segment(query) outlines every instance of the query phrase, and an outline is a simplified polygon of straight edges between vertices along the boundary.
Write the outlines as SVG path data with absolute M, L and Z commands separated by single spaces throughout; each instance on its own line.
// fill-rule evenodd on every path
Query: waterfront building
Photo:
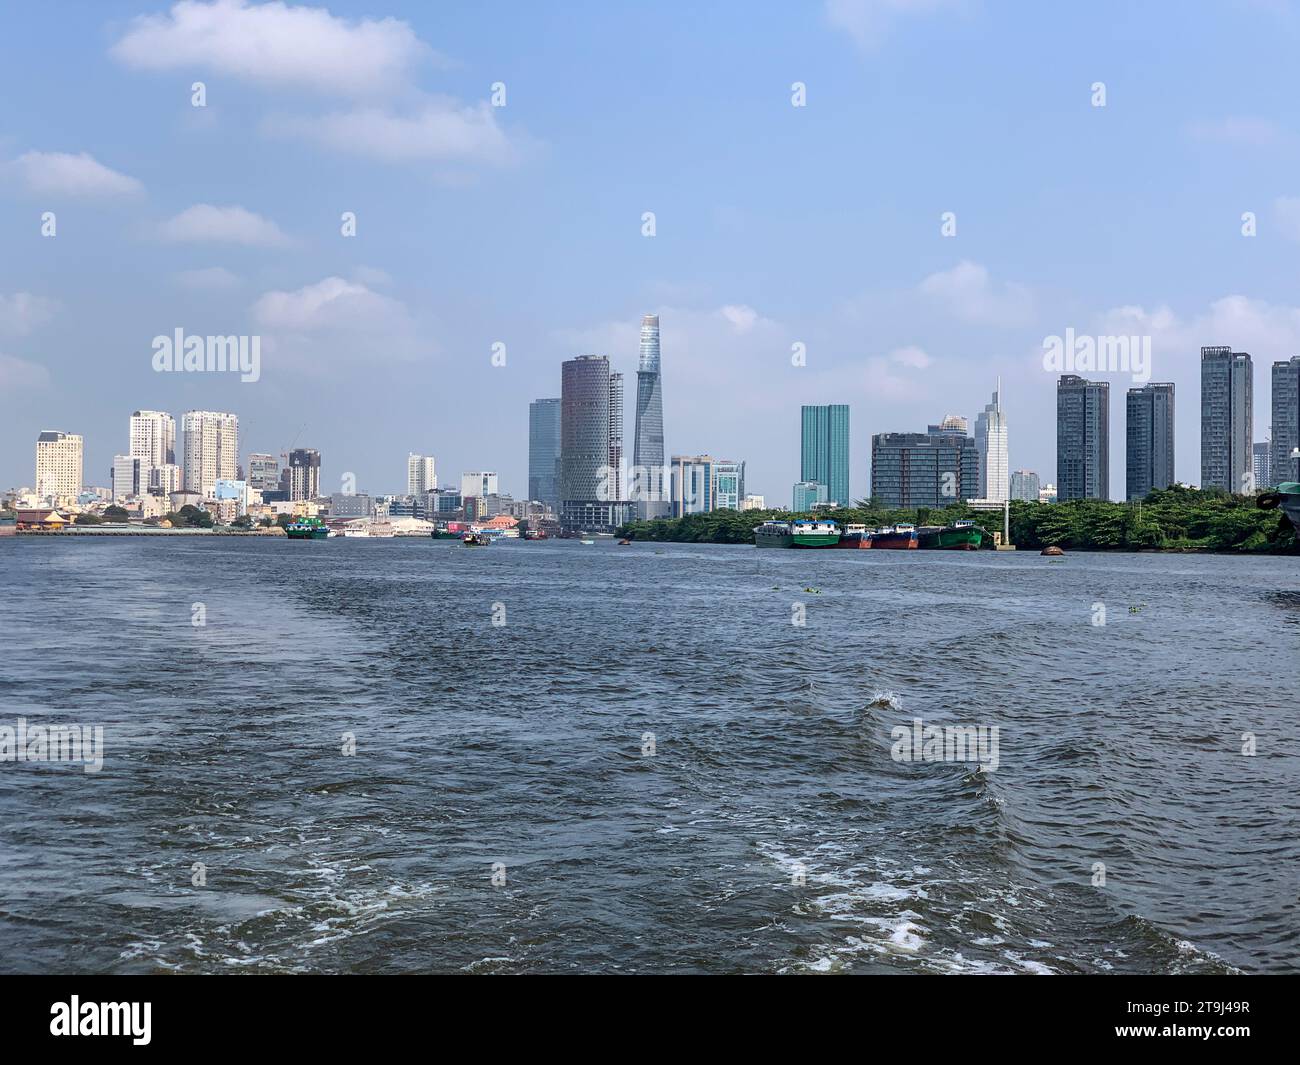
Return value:
M 1059 500 L 1109 498 L 1109 382 L 1089 381 L 1072 374 L 1064 374 L 1059 378 L 1057 386 L 1057 491 Z
M 611 408 L 613 391 L 609 362 L 605 356 L 580 356 L 562 363 L 560 486 L 561 508 L 560 519 L 564 528 L 571 530 L 612 531 L 628 519 L 628 506 L 620 500 L 621 493 L 614 482 L 620 479 L 618 468 L 611 463 L 613 444 Z
M 659 319 L 657 315 L 644 315 L 641 321 L 633 450 L 633 465 L 637 482 L 638 512 L 647 519 L 662 516 L 667 512 L 663 469 L 665 458 L 663 423 L 660 338 Z
M 422 496 L 428 491 L 436 487 L 435 457 L 412 454 L 408 454 L 407 471 L 407 494 L 413 496 Z
M 558 508 L 559 499 L 558 488 L 561 435 L 561 401 L 558 397 L 533 400 L 529 408 L 528 498 L 542 502 L 553 509 Z
M 212 497 L 218 505 L 217 514 L 222 522 L 227 524 L 235 518 L 247 513 L 253 501 L 252 492 L 246 480 L 236 478 L 234 479 L 219 479 L 215 482 Z
M 679 456 L 671 457 L 670 474 L 670 512 L 673 517 L 722 509 L 739 510 L 743 496 L 745 463 L 722 459 L 716 459 L 709 455 Z
M 871 457 L 871 499 L 878 504 L 899 508 L 940 507 L 979 497 L 979 454 L 975 440 L 965 433 L 965 421 L 949 418 L 939 425 L 931 425 L 927 433 L 884 433 L 873 435 Z
M 1128 390 L 1126 398 L 1126 500 L 1142 500 L 1153 490 L 1166 488 L 1175 483 L 1174 464 L 1175 437 L 1174 428 L 1174 385 L 1170 383 L 1150 383 Z
M 461 497 L 473 497 L 479 499 L 484 499 L 490 495 L 495 495 L 499 493 L 499 475 L 495 472 L 487 472 L 479 471 L 462 473 L 460 491 Z
M 1289 360 L 1273 362 L 1271 370 L 1271 407 L 1272 423 L 1271 450 L 1269 464 L 1269 477 L 1263 481 L 1257 481 L 1257 486 L 1263 487 L 1282 482 L 1300 480 L 1300 461 L 1292 455 L 1300 445 L 1300 356 L 1292 356 Z
M 766 509 L 764 495 L 750 494 L 744 496 L 739 509 L 743 511 L 748 510 L 761 510 Z
M 278 491 L 280 484 L 280 472 L 278 458 L 272 454 L 264 453 L 250 453 L 248 457 L 248 469 L 247 473 L 249 486 L 257 491 L 268 492 Z
M 801 481 L 794 484 L 792 494 L 792 504 L 791 509 L 793 513 L 800 513 L 809 512 L 819 505 L 825 505 L 828 501 L 828 489 L 826 485 L 813 481 Z
M 288 457 L 288 464 L 282 475 L 282 489 L 288 493 L 288 500 L 294 502 L 316 499 L 320 493 L 319 483 L 321 462 L 321 456 L 318 450 L 302 448 L 290 450 Z
M 623 453 L 623 375 L 619 373 L 611 373 L 610 378 L 609 453 L 608 465 L 615 475 L 609 478 L 609 498 L 613 500 L 622 500 L 625 494 L 624 490 L 625 473 Z
M 127 455 L 114 455 L 111 472 L 111 494 L 113 501 L 118 502 L 140 495 L 142 490 L 141 480 L 142 468 L 142 460 L 138 457 Z
M 979 497 L 985 499 L 1001 502 L 1010 498 L 1007 423 L 1005 414 L 1000 407 L 1000 376 L 991 401 L 976 418 L 975 440 L 980 466 Z
M 1041 486 L 1039 476 L 1036 472 L 1027 470 L 1018 470 L 1012 472 L 1009 477 L 1009 499 L 1015 500 L 1039 502 Z
M 145 410 L 137 410 L 130 415 L 128 455 L 140 460 L 141 478 L 147 483 L 149 470 L 156 467 L 176 464 L 176 424 L 173 416 L 165 412 Z
M 1232 493 L 1244 493 L 1251 489 L 1253 432 L 1253 368 L 1250 354 L 1233 352 L 1230 346 L 1201 347 L 1201 489 L 1217 487 Z
M 829 502 L 842 506 L 850 506 L 849 483 L 850 430 L 849 425 L 849 406 L 841 404 L 822 405 L 804 405 L 801 410 L 801 481 L 818 483 L 826 486 Z
M 369 518 L 372 512 L 373 504 L 372 497 L 366 493 L 355 493 L 349 494 L 335 493 L 330 496 L 330 516 L 336 518 Z
M 217 479 L 233 480 L 237 477 L 238 457 L 238 419 L 236 415 L 222 412 L 192 410 L 183 415 L 182 424 L 184 438 L 183 491 L 193 493 L 205 500 L 211 498 Z
M 75 498 L 80 491 L 83 478 L 83 439 L 81 435 L 47 430 L 39 433 L 36 445 L 35 464 L 35 495 L 42 500 L 57 500 Z

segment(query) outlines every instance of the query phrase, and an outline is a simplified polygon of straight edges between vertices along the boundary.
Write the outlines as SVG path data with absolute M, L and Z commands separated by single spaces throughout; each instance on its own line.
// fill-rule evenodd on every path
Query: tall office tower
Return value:
M 111 471 L 111 490 L 113 501 L 118 502 L 129 497 L 140 496 L 142 488 L 142 472 L 146 474 L 148 469 L 157 467 L 143 467 L 143 462 L 139 457 L 128 455 L 114 455 Z M 143 486 L 147 488 L 148 484 L 147 479 Z
M 407 475 L 407 494 L 420 497 L 437 487 L 436 478 L 435 459 L 431 456 L 423 456 L 416 454 L 408 454 Z
M 720 459 L 712 462 L 712 491 L 715 509 L 741 510 L 745 495 L 745 462 Z
M 874 502 L 891 507 L 942 507 L 979 496 L 980 462 L 975 440 L 964 433 L 940 425 L 931 427 L 928 433 L 885 433 L 872 435 L 871 497 Z
M 1218 487 L 1232 493 L 1245 493 L 1251 489 L 1253 430 L 1253 368 L 1249 353 L 1236 353 L 1225 347 L 1201 347 L 1201 488 Z
M 169 413 L 143 410 L 136 410 L 130 417 L 129 443 L 128 454 L 140 460 L 142 476 L 152 468 L 176 463 L 175 445 L 176 437 L 176 422 Z
M 545 503 L 558 514 L 559 507 L 558 486 L 560 446 L 561 401 L 558 397 L 534 400 L 529 406 L 529 466 L 528 499 Z
M 1011 472 L 1009 480 L 1009 498 L 1013 500 L 1038 502 L 1041 487 L 1039 475 L 1035 471 L 1021 470 Z
M 491 495 L 499 495 L 499 473 L 479 471 L 475 472 L 461 473 L 461 497 L 471 497 L 482 500 Z
M 618 476 L 611 469 L 612 434 L 611 401 L 614 395 L 608 359 L 604 356 L 581 356 L 562 363 L 560 487 L 561 524 L 569 529 L 610 530 L 624 522 L 628 507 L 619 501 L 619 493 L 614 483 Z
M 1131 501 L 1144 499 L 1152 490 L 1168 488 L 1174 482 L 1174 456 L 1175 444 L 1174 421 L 1174 385 L 1170 383 L 1149 383 L 1141 387 L 1129 388 L 1126 398 L 1126 498 Z
M 38 497 L 57 501 L 62 498 L 75 497 L 80 493 L 83 479 L 83 437 L 77 434 L 69 434 L 59 431 L 43 431 L 38 434 L 36 447 L 35 490 Z
M 251 489 L 259 491 L 278 491 L 280 483 L 280 474 L 278 457 L 264 453 L 250 453 L 248 457 L 248 484 Z
M 850 453 L 849 406 L 840 404 L 822 406 L 802 406 L 801 463 L 801 481 L 819 483 L 827 486 L 829 502 L 844 506 L 850 505 L 849 488 L 849 457 Z
M 980 497 L 1001 502 L 1009 498 L 1008 442 L 1006 417 L 1000 406 L 1000 376 L 991 401 L 977 417 L 975 435 L 976 447 L 980 461 Z
M 1253 444 L 1252 455 L 1252 468 L 1255 486 L 1260 489 L 1270 486 L 1274 483 L 1272 476 L 1272 442 L 1267 440 L 1263 442 L 1257 442 Z
M 1257 482 L 1259 487 L 1287 481 L 1300 480 L 1300 458 L 1293 458 L 1292 454 L 1300 445 L 1300 356 L 1292 356 L 1289 360 L 1273 362 L 1271 375 L 1272 445 L 1270 460 L 1270 479 L 1265 482 Z
M 663 423 L 659 319 L 657 315 L 644 315 L 641 322 L 633 453 L 633 464 L 640 501 L 637 507 L 641 515 L 648 518 L 664 516 L 667 512 L 663 469 L 665 457 Z
M 610 480 L 611 499 L 622 500 L 625 475 L 623 471 L 623 374 L 611 373 L 610 380 L 609 467 L 617 473 Z
M 1075 499 L 1109 499 L 1109 382 L 1088 381 L 1071 373 L 1059 377 L 1057 388 L 1057 495 L 1060 502 Z
M 237 480 L 238 452 L 238 418 L 234 414 L 206 411 L 189 411 L 183 417 L 184 453 L 183 491 L 197 493 L 204 499 L 212 498 L 216 480 Z
M 294 449 L 289 452 L 287 466 L 281 479 L 288 492 L 289 501 L 303 501 L 317 498 L 320 494 L 319 480 L 321 461 L 321 454 L 315 449 Z

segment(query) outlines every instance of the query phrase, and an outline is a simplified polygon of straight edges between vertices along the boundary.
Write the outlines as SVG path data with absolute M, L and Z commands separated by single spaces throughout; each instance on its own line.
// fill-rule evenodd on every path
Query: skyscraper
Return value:
M 618 473 L 610 479 L 610 498 L 616 500 L 623 499 L 624 472 L 623 451 L 623 374 L 611 372 L 610 379 L 609 467 Z
M 1269 482 L 1257 484 L 1261 488 L 1274 483 L 1300 479 L 1300 462 L 1291 457 L 1293 451 L 1300 446 L 1300 356 L 1292 356 L 1289 360 L 1272 363 L 1271 382 L 1272 444 L 1270 461 Z
M 609 361 L 604 355 L 578 356 L 562 363 L 560 483 L 561 524 L 569 529 L 610 530 L 626 520 L 627 506 L 619 502 L 620 492 L 614 483 L 618 478 L 612 463 L 616 428 L 621 442 L 621 422 L 616 426 L 611 412 L 617 389 L 611 378 Z
M 979 453 L 974 439 L 946 421 L 943 425 L 931 425 L 927 433 L 885 433 L 872 435 L 871 496 L 873 502 L 890 507 L 942 507 L 978 496 L 980 479 Z
M 1230 347 L 1201 347 L 1201 488 L 1218 487 L 1232 493 L 1246 493 L 1252 488 L 1253 402 L 1253 368 L 1249 353 L 1234 353 Z
M 740 510 L 744 495 L 745 463 L 724 459 L 714 459 L 711 455 L 675 456 L 671 458 L 670 477 L 671 517 L 722 509 Z
M 802 407 L 801 462 L 801 481 L 816 482 L 827 486 L 829 502 L 844 506 L 850 505 L 849 488 L 849 458 L 850 452 L 849 407 L 840 403 L 826 406 L 806 405 Z
M 212 498 L 216 480 L 237 480 L 238 454 L 238 419 L 234 414 L 206 411 L 189 411 L 183 416 L 184 452 L 183 488 L 187 492 L 197 493 L 204 499 Z
M 542 501 L 558 513 L 559 509 L 558 483 L 561 431 L 561 401 L 558 397 L 534 400 L 529 406 L 529 465 L 528 500 Z
M 407 495 L 421 497 L 427 492 L 437 487 L 435 460 L 433 456 L 424 456 L 412 453 L 408 454 L 407 475 Z
M 641 322 L 633 453 L 634 478 L 641 501 L 638 505 L 639 512 L 646 517 L 657 517 L 666 513 L 663 471 L 665 455 L 663 425 L 659 319 L 657 315 L 644 315 Z
M 1008 443 L 1006 417 L 1000 406 L 1000 376 L 991 401 L 976 418 L 975 441 L 980 463 L 980 476 L 979 497 L 1001 502 L 1009 498 Z
M 1018 470 L 1011 473 L 1009 479 L 1009 498 L 1013 500 L 1038 502 L 1041 487 L 1039 475 L 1035 471 L 1023 470 Z
M 315 449 L 292 449 L 288 456 L 288 464 L 282 475 L 282 481 L 287 491 L 289 501 L 303 501 L 317 498 L 320 494 L 319 480 L 321 461 L 321 454 Z
M 59 431 L 43 431 L 38 434 L 35 466 L 36 496 L 57 502 L 61 499 L 77 496 L 80 492 L 83 479 L 83 437 L 77 434 L 69 434 Z
M 175 464 L 176 423 L 170 413 L 144 410 L 137 410 L 130 417 L 129 445 L 128 454 L 140 460 L 142 479 L 150 468 Z
M 1275 484 L 1272 475 L 1272 441 L 1255 442 L 1252 451 L 1252 469 L 1256 488 L 1263 488 Z
M 1109 446 L 1108 442 L 1109 382 L 1088 381 L 1071 373 L 1059 377 L 1057 389 L 1057 496 L 1060 501 L 1076 499 L 1109 499 Z
M 267 491 L 274 492 L 278 491 L 280 483 L 280 474 L 278 458 L 272 454 L 262 453 L 250 453 L 248 457 L 248 484 L 250 488 L 259 491 Z
M 1174 481 L 1174 385 L 1170 383 L 1149 383 L 1141 387 L 1129 388 L 1126 398 L 1126 499 L 1143 500 L 1152 490 L 1168 488 Z

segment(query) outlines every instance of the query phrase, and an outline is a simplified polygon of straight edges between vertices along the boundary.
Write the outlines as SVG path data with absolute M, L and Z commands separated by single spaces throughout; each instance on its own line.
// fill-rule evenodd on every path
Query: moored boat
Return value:
M 492 538 L 485 533 L 468 532 L 461 538 L 461 542 L 466 546 L 489 546 L 492 542 Z
M 1280 508 L 1292 523 L 1299 535 L 1300 533 L 1300 482 L 1283 482 L 1271 490 L 1260 494 L 1255 502 L 1260 509 L 1273 509 Z
M 836 547 L 847 549 L 868 549 L 872 547 L 871 535 L 864 524 L 846 524 Z
M 793 537 L 790 521 L 766 521 L 755 527 L 755 546 L 761 548 L 789 548 L 793 546 Z
M 918 546 L 923 549 L 974 550 L 980 548 L 983 538 L 983 531 L 970 520 L 960 520 L 943 527 L 923 527 L 917 530 Z
M 292 539 L 327 539 L 330 531 L 326 524 L 318 517 L 313 516 L 299 519 L 285 525 L 285 535 Z
M 791 533 L 793 542 L 792 546 L 796 548 L 819 548 L 836 547 L 840 538 L 840 527 L 837 522 L 828 520 L 797 520 L 792 523 Z
M 898 525 L 882 527 L 872 535 L 872 549 L 916 549 L 918 545 L 918 539 L 916 527 L 911 524 L 898 524 Z

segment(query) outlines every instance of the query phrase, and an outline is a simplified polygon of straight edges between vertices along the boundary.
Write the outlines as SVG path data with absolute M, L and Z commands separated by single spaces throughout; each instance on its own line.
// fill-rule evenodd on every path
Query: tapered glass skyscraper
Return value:
M 633 453 L 633 498 L 639 499 L 638 510 L 646 517 L 664 516 L 668 510 L 663 482 L 665 457 L 663 425 L 659 319 L 657 315 L 644 315 L 641 322 Z
M 827 501 L 843 506 L 850 506 L 849 489 L 849 407 L 845 405 L 802 406 L 801 461 L 801 481 L 824 484 L 828 491 Z

